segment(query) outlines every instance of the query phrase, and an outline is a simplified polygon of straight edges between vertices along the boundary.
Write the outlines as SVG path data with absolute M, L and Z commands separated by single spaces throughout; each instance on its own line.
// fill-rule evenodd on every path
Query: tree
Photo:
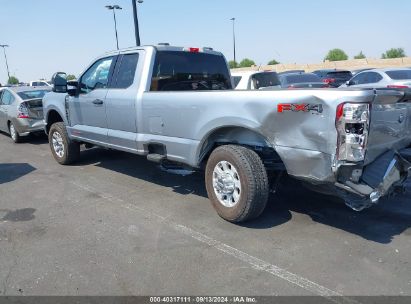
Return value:
M 253 60 L 246 58 L 244 59 L 240 62 L 239 67 L 250 67 L 255 65 L 255 62 Z
M 281 63 L 279 62 L 274 59 L 270 61 L 269 60 L 268 65 L 276 65 Z
M 233 60 L 231 60 L 230 62 L 229 60 L 229 65 L 230 69 L 238 68 L 239 67 L 237 62 Z
M 337 61 L 348 60 L 348 56 L 347 55 L 343 50 L 337 48 L 335 49 L 330 50 L 324 60 L 333 61 Z
M 363 54 L 362 50 L 358 55 L 354 56 L 354 59 L 364 59 L 367 57 Z
M 77 80 L 75 79 L 77 79 L 75 75 L 70 74 L 68 75 L 67 76 L 67 81 Z
M 384 59 L 397 58 L 401 58 L 406 57 L 406 56 L 405 52 L 403 48 L 390 48 L 392 49 L 388 50 L 384 53 L 383 53 L 381 58 Z
M 19 84 L 19 80 L 14 76 L 10 76 L 7 83 L 10 85 L 15 85 Z

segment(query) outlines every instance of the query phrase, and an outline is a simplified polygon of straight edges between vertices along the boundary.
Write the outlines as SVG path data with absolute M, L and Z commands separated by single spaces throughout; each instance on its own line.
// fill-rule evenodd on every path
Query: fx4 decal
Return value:
M 282 113 L 290 111 L 293 112 L 305 112 L 322 113 L 323 111 L 323 105 L 321 104 L 288 104 L 283 103 L 285 104 L 278 104 L 277 109 L 278 109 L 278 113 Z

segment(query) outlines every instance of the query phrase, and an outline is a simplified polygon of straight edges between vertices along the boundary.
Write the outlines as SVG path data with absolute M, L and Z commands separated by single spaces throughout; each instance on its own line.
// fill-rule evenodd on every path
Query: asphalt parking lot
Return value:
M 13 144 L 8 136 L 0 133 L 0 291 L 2 295 L 268 295 L 346 295 L 411 295 L 411 194 L 389 200 L 361 213 L 355 213 L 335 199 L 310 192 L 291 179 L 285 179 L 279 192 L 271 197 L 268 208 L 258 220 L 242 225 L 233 225 L 219 218 L 207 199 L 202 174 L 198 173 L 185 177 L 162 172 L 156 164 L 147 162 L 144 158 L 125 153 L 98 149 L 82 151 L 81 163 L 63 168 L 52 159 L 46 137 L 33 137 L 21 144 Z

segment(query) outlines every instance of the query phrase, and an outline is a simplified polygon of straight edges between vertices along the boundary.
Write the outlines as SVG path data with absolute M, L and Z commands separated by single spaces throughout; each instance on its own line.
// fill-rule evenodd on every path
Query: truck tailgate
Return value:
M 411 146 L 411 91 L 376 90 L 376 95 L 371 108 L 371 118 L 367 152 L 365 160 L 365 164 L 369 164 L 382 154 L 389 150 L 400 150 Z

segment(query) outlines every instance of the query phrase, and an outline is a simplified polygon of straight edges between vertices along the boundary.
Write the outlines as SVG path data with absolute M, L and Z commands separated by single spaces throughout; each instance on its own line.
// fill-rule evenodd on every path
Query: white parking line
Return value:
M 356 301 L 346 297 L 339 293 L 298 275 L 290 272 L 277 266 L 246 253 L 233 247 L 194 230 L 183 225 L 167 220 L 167 217 L 162 216 L 148 210 L 126 202 L 122 199 L 108 194 L 102 193 L 92 187 L 72 182 L 75 186 L 84 190 L 98 195 L 104 199 L 111 202 L 121 203 L 121 207 L 130 210 L 136 211 L 145 215 L 157 218 L 177 231 L 198 241 L 208 245 L 247 264 L 257 270 L 263 271 L 282 279 L 292 284 L 300 287 L 318 296 L 324 297 L 335 303 L 359 303 Z

